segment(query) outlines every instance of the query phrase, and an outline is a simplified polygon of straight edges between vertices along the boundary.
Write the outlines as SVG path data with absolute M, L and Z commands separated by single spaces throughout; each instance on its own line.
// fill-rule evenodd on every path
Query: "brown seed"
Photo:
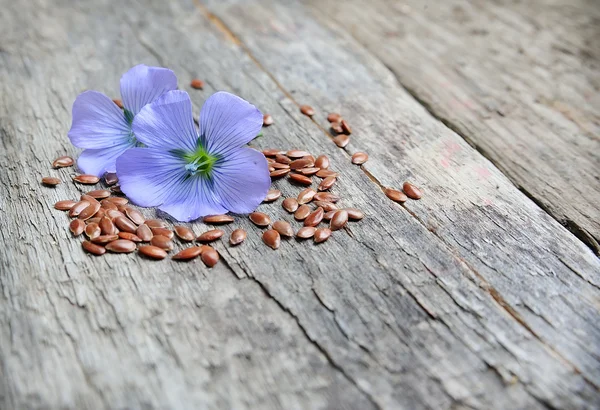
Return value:
M 325 155 L 319 155 L 316 160 L 314 165 L 322 170 L 328 168 L 330 164 L 329 158 Z
M 309 156 L 310 154 L 309 152 L 301 150 L 293 149 L 295 150 L 290 150 L 286 152 L 287 157 L 297 159 L 295 158 L 300 158 Z
M 231 233 L 229 241 L 231 245 L 237 245 L 241 243 L 246 239 L 247 235 L 246 231 L 242 229 L 236 229 Z
M 310 167 L 312 168 L 307 168 L 299 169 L 298 172 L 299 172 L 303 175 L 307 176 L 311 176 L 317 173 L 320 169 L 316 167 Z
M 277 169 L 274 171 L 270 172 L 270 177 L 273 178 L 278 178 L 283 176 L 289 173 L 290 171 L 289 167 L 288 169 Z
M 214 215 L 206 216 L 202 219 L 204 223 L 215 224 L 222 224 L 229 223 L 234 221 L 234 217 L 230 216 L 232 215 L 228 215 L 222 214 L 224 215 Z
M 61 183 L 61 181 L 59 178 L 53 177 L 43 177 L 41 181 L 41 183 L 47 186 L 55 186 Z
M 190 84 L 191 87 L 195 89 L 203 89 L 204 85 L 204 83 L 202 80 L 198 79 L 193 79 Z
M 60 156 L 53 161 L 52 166 L 54 168 L 60 168 L 72 166 L 74 162 L 73 158 L 69 156 Z
M 266 149 L 262 151 L 263 155 L 264 155 L 267 157 L 273 157 L 280 153 L 280 150 L 276 149 Z
M 289 222 L 281 220 L 277 220 L 279 221 L 274 222 L 272 228 L 277 231 L 280 235 L 288 237 L 292 237 L 294 236 L 294 232 Z
M 68 213 L 70 217 L 78 216 L 82 211 L 90 205 L 91 204 L 87 201 L 79 201 L 74 205 L 70 208 L 69 213 Z
M 185 241 L 190 242 L 194 240 L 196 236 L 191 229 L 188 228 L 184 226 L 175 226 L 174 229 L 175 233 L 181 240 Z
M 135 233 L 137 229 L 137 226 L 132 222 L 128 219 L 123 216 L 118 216 L 120 217 L 115 218 L 113 222 L 119 230 L 132 233 Z
M 145 224 L 139 225 L 136 231 L 136 235 L 144 242 L 148 242 L 152 239 L 153 235 L 153 234 L 149 226 Z
M 311 117 L 315 114 L 315 110 L 310 106 L 306 105 L 301 105 L 300 108 L 301 113 L 307 116 Z
M 155 219 L 149 219 L 151 220 L 147 220 L 143 223 L 145 224 L 151 228 L 166 228 L 167 226 L 165 222 L 161 220 Z
M 219 229 L 214 229 L 203 233 L 196 238 L 197 241 L 205 243 L 211 242 L 216 240 L 220 238 L 224 235 L 224 231 Z
M 367 154 L 363 152 L 358 152 L 352 155 L 352 163 L 357 165 L 361 165 L 365 163 L 368 159 L 368 154 Z
M 133 242 L 142 242 L 141 238 L 134 234 L 129 232 L 119 232 L 118 234 L 119 238 L 129 240 Z
M 122 101 L 119 99 L 115 99 L 111 100 L 120 108 L 123 109 L 124 107 Z
M 403 186 L 403 190 L 407 197 L 416 200 L 420 199 L 422 197 L 422 193 L 420 189 L 414 185 L 408 182 L 404 182 Z
M 126 216 L 133 222 L 137 225 L 142 225 L 145 221 L 145 219 L 141 212 L 135 209 L 130 207 L 126 207 L 125 212 Z
M 94 223 L 99 224 L 102 218 L 102 217 L 97 216 L 98 214 L 94 217 L 90 218 L 85 221 L 88 225 L 92 223 Z
M 203 250 L 203 246 L 194 246 L 183 249 L 172 257 L 172 259 L 176 260 L 187 261 L 195 258 L 201 254 Z
M 328 122 L 332 123 L 335 122 L 340 122 L 342 119 L 341 115 L 337 113 L 329 113 L 327 117 Z
M 82 194 L 79 200 L 86 201 L 91 204 L 100 204 L 98 200 L 89 195 L 85 194 Z
M 275 170 L 275 168 L 271 166 L 269 166 L 268 169 L 269 173 L 274 172 Z
M 170 251 L 173 250 L 174 245 L 170 238 L 167 237 L 162 235 L 154 235 L 151 240 L 150 243 L 152 245 L 160 248 L 166 251 Z
M 106 211 L 106 216 L 107 216 L 113 220 L 119 217 L 127 218 L 126 217 L 122 212 L 114 209 L 109 209 L 107 210 Z
M 275 157 L 276 162 L 282 164 L 289 165 L 292 161 L 290 158 L 285 155 L 277 153 Z
M 121 191 L 120 185 L 115 185 L 110 188 L 110 191 L 115 194 L 123 194 L 122 189 Z
M 117 173 L 106 173 L 104 177 L 105 181 L 107 185 L 111 186 L 117 183 L 118 182 L 118 178 L 116 174 Z
M 304 157 L 303 158 L 311 160 L 314 164 L 315 160 L 315 157 L 312 155 L 308 155 Z
M 269 190 L 263 202 L 272 202 L 278 199 L 281 195 L 281 191 L 280 191 L 276 189 L 272 189 L 270 190 Z
M 107 200 L 117 205 L 125 205 L 129 203 L 128 199 L 127 198 L 119 197 L 111 197 Z
M 74 220 L 70 222 L 69 228 L 72 233 L 74 236 L 78 236 L 82 234 L 83 233 L 86 226 L 84 222 L 85 221 L 83 221 L 79 219 L 74 219 Z
M 249 215 L 249 219 L 256 225 L 260 227 L 264 227 L 268 226 L 271 222 L 271 220 L 269 216 L 263 213 L 259 212 L 254 212 Z
M 95 255 L 103 255 L 106 251 L 107 250 L 103 247 L 92 243 L 88 241 L 84 241 L 82 244 L 83 249 L 88 252 Z
M 357 209 L 353 208 L 347 208 L 343 209 L 348 213 L 348 216 L 350 220 L 360 220 L 364 218 L 364 213 L 361 211 Z
M 106 250 L 116 253 L 128 253 L 133 252 L 136 248 L 136 244 L 129 240 L 123 239 L 119 239 L 114 241 L 110 242 L 105 246 Z
M 55 203 L 54 208 L 58 210 L 65 211 L 70 210 L 77 202 L 70 200 L 62 200 Z
M 318 190 L 321 191 L 327 190 L 331 188 L 335 183 L 336 182 L 336 178 L 331 176 L 330 177 L 326 177 L 320 184 L 318 187 Z
M 323 219 L 326 220 L 330 221 L 331 220 L 333 216 L 338 210 L 334 210 L 326 212 L 325 213 Z
M 314 160 L 313 160 L 309 158 L 303 158 L 292 161 L 289 165 L 292 170 L 297 170 L 302 168 L 313 167 L 314 165 Z
M 299 205 L 297 200 L 294 198 L 286 198 L 282 203 L 283 208 L 287 211 L 291 213 L 291 212 L 295 212 L 298 208 Z
M 99 178 L 94 175 L 83 174 L 73 177 L 73 181 L 83 184 L 87 184 L 91 185 L 95 184 L 99 182 Z
M 348 215 L 347 211 L 343 210 L 337 210 L 331 219 L 330 223 L 330 227 L 331 231 L 335 231 L 340 229 L 342 228 L 347 224 L 348 220 Z
M 115 234 L 111 234 L 113 235 L 101 235 L 97 237 L 92 239 L 92 243 L 93 242 L 97 244 L 106 244 L 114 241 L 119 239 L 119 236 Z
M 105 199 L 101 201 L 101 206 L 103 209 L 110 210 L 118 210 L 117 205 L 107 199 Z
M 174 236 L 174 232 L 166 228 L 151 228 L 153 235 L 159 235 L 164 236 L 170 239 L 172 239 Z
M 327 228 L 320 228 L 315 231 L 314 236 L 314 242 L 317 243 L 321 243 L 327 240 L 331 235 L 331 230 Z
M 340 124 L 342 129 L 344 133 L 345 134 L 350 135 L 352 132 L 350 127 L 346 121 L 342 119 L 341 123 Z
M 323 201 L 328 202 L 335 203 L 339 201 L 340 197 L 331 193 L 327 192 L 319 192 L 314 196 L 313 200 L 318 201 Z
M 299 194 L 297 198 L 297 203 L 300 204 L 305 204 L 310 202 L 314 197 L 317 192 L 313 189 L 311 188 L 307 188 L 302 191 Z
M 322 169 L 316 173 L 316 176 L 322 178 L 333 177 L 337 177 L 339 174 L 335 172 L 328 169 Z
M 97 237 L 101 235 L 101 230 L 98 224 L 96 223 L 89 223 L 85 228 L 85 233 L 88 238 L 92 239 Z
M 310 185 L 312 184 L 312 180 L 310 177 L 303 175 L 295 173 L 293 173 L 289 176 L 292 181 L 304 185 Z
M 94 216 L 100 209 L 100 203 L 96 201 L 95 203 L 91 203 L 83 210 L 79 213 L 78 218 L 82 220 L 86 220 Z
M 149 245 L 139 246 L 138 252 L 143 255 L 150 258 L 160 260 L 164 259 L 167 255 L 166 251 L 156 246 Z
M 280 162 L 275 162 L 273 163 L 272 163 L 270 168 L 273 168 L 273 171 L 269 171 L 272 172 L 278 169 L 288 169 L 290 168 L 288 164 L 278 163 Z
M 313 227 L 301 227 L 296 234 L 296 238 L 297 237 L 301 239 L 305 239 L 309 238 L 313 236 L 317 228 Z
M 280 241 L 281 241 L 279 232 L 273 229 L 272 229 L 265 231 L 262 237 L 263 240 L 265 244 L 266 244 L 273 249 L 278 249 L 280 245 Z
M 407 197 L 403 192 L 389 188 L 387 188 L 384 192 L 387 197 L 392 200 L 396 202 L 402 203 L 406 202 L 408 198 Z
M 208 249 L 206 249 L 202 251 L 201 255 L 201 259 L 206 266 L 211 267 L 212 267 L 217 264 L 217 263 L 219 259 L 219 255 L 217 251 L 212 248 Z
M 99 226 L 101 230 L 101 234 L 106 235 L 114 234 L 116 230 L 116 228 L 112 221 L 109 217 L 105 216 L 100 220 Z
M 341 134 L 332 139 L 334 142 L 338 147 L 343 148 L 349 144 L 350 138 L 348 135 L 344 134 Z
M 324 201 L 314 201 L 315 206 L 320 207 L 322 207 L 325 212 L 333 211 L 338 209 L 336 205 L 330 202 Z
M 309 206 L 305 204 L 298 207 L 294 214 L 294 218 L 297 220 L 303 220 L 309 215 L 311 211 Z
M 263 126 L 269 126 L 273 124 L 274 122 L 273 117 L 269 114 L 264 114 L 263 117 Z
M 324 210 L 322 207 L 318 207 L 317 209 L 307 216 L 304 220 L 304 226 L 316 226 L 322 221 L 324 214 Z
M 336 134 L 341 134 L 344 132 L 340 122 L 333 122 L 335 123 L 331 123 L 331 127 L 332 131 Z
M 90 197 L 97 199 L 102 199 L 107 198 L 111 195 L 110 191 L 101 189 L 103 190 L 94 190 L 87 193 Z
M 95 214 L 94 218 L 101 218 L 105 216 L 107 211 L 106 209 L 100 208 L 96 214 Z

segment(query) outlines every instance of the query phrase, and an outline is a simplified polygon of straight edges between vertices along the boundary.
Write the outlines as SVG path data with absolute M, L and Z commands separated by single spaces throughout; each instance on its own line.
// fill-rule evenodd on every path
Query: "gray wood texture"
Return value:
M 0 159 L 0 285 L 0 408 L 338 409 L 505 408 L 594 408 L 600 404 L 599 326 L 600 262 L 585 245 L 520 192 L 504 174 L 408 94 L 382 63 L 336 23 L 298 2 L 129 2 L 118 5 L 105 0 L 77 2 L 36 0 L 24 3 L 2 1 L 0 129 L 2 148 Z M 75 197 L 87 189 L 65 182 L 53 190 L 38 185 L 42 175 L 58 175 L 67 182 L 72 169 L 50 170 L 50 160 L 65 153 L 77 154 L 66 138 L 72 101 L 83 89 L 97 89 L 117 98 L 120 74 L 139 62 L 173 68 L 195 103 L 195 113 L 212 91 L 225 90 L 240 94 L 276 119 L 253 144 L 258 147 L 301 148 L 331 156 L 332 168 L 343 172 L 333 191 L 344 197 L 342 204 L 362 209 L 368 216 L 319 246 L 290 240 L 274 252 L 261 243 L 259 230 L 241 216 L 226 231 L 243 226 L 250 234 L 241 247 L 216 244 L 223 261 L 210 270 L 200 263 L 149 262 L 134 255 L 87 256 L 67 231 L 67 216 L 51 208 L 56 200 Z M 353 128 L 352 143 L 344 150 L 337 148 L 327 136 L 325 116 L 330 111 L 342 112 Z M 425 189 L 424 199 L 400 206 L 385 198 L 381 186 L 399 187 L 406 178 Z M 259 207 L 274 218 L 291 219 L 279 202 Z M 349 153 L 367 151 L 371 159 L 361 168 L 350 163 Z M 297 105 L 308 103 L 318 111 L 313 121 L 300 114 Z M 287 197 L 301 190 L 283 180 L 275 184 Z M 208 83 L 204 91 L 191 90 L 186 84 L 196 76 Z M 200 223 L 189 224 L 198 233 L 209 228 Z
M 341 8 L 338 3 L 313 0 L 311 5 L 316 15 L 335 22 L 385 64 L 394 74 L 400 83 L 436 117 L 458 133 L 509 177 L 520 189 L 600 255 L 600 52 L 600 3 L 594 0 L 494 1 L 451 0 L 438 2 L 379 0 L 371 1 L 349 0 Z

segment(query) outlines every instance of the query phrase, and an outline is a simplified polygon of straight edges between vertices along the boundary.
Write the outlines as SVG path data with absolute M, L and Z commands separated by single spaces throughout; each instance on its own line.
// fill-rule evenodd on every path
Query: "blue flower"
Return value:
M 224 92 L 215 93 L 205 103 L 201 111 L 198 132 L 193 121 L 192 105 L 188 93 L 181 91 L 170 91 L 142 109 L 133 120 L 132 128 L 137 138 L 146 148 L 130 148 L 117 159 L 117 173 L 122 191 L 136 204 L 147 207 L 156 206 L 180 221 L 190 221 L 203 216 L 228 212 L 241 213 L 250 213 L 263 201 L 271 184 L 267 161 L 262 153 L 244 146 L 261 131 L 263 118 L 261 112 L 248 102 L 234 95 Z
M 131 125 L 134 118 L 144 106 L 154 101 L 164 93 L 177 88 L 177 80 L 175 74 L 170 70 L 158 67 L 150 67 L 143 65 L 136 65 L 121 77 L 120 86 L 124 109 L 122 111 L 108 96 L 96 91 L 87 91 L 80 94 L 74 102 L 72 112 L 72 125 L 68 135 L 73 145 L 84 149 L 78 160 L 78 166 L 83 173 L 101 176 L 106 172 L 115 172 L 115 162 L 117 157 L 127 150 L 136 146 L 138 142 L 132 129 Z

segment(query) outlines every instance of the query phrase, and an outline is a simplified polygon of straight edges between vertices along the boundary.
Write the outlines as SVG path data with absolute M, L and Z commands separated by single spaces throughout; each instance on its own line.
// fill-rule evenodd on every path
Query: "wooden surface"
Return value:
M 338 22 L 333 6 L 290 2 L 130 2 L 117 6 L 109 1 L 33 1 L 22 3 L 3 1 L 1 18 L 0 177 L 0 284 L 0 408 L 204 408 L 267 409 L 574 408 L 592 408 L 600 406 L 600 326 L 600 261 L 584 243 L 520 191 L 502 156 L 489 157 L 498 168 L 470 145 L 477 136 L 457 133 L 440 121 L 445 116 L 424 106 L 400 84 L 378 52 L 362 46 L 373 41 Z M 261 243 L 260 232 L 241 216 L 226 231 L 242 226 L 250 233 L 247 242 L 234 249 L 220 242 L 221 263 L 209 270 L 200 263 L 149 262 L 133 255 L 107 255 L 98 259 L 85 254 L 67 231 L 68 216 L 52 209 L 53 203 L 87 190 L 65 182 L 54 190 L 38 185 L 41 175 L 60 175 L 66 182 L 73 170 L 50 171 L 50 161 L 58 155 L 77 153 L 67 140 L 72 100 L 84 89 L 95 89 L 117 97 L 119 75 L 137 63 L 168 66 L 178 74 L 181 88 L 190 91 L 197 113 L 203 101 L 217 89 L 237 93 L 273 115 L 276 123 L 252 144 L 258 147 L 301 148 L 331 156 L 332 168 L 343 173 L 334 191 L 344 197 L 344 205 L 361 208 L 368 216 L 320 246 L 288 240 L 275 252 Z M 326 113 L 340 111 L 354 127 L 351 142 L 344 151 L 333 145 L 326 131 Z M 386 199 L 381 187 L 399 187 L 407 178 L 423 188 L 424 198 L 401 206 Z M 588 219 L 576 222 L 593 234 L 593 217 L 598 211 L 597 186 L 588 186 Z M 594 153 L 588 152 L 568 166 L 573 175 L 585 175 Z M 529 155 L 537 162 L 559 142 L 542 139 Z M 350 163 L 349 153 L 367 151 L 371 159 L 361 168 Z M 277 201 L 277 205 L 260 205 L 272 217 L 290 218 Z M 298 104 L 310 104 L 318 111 L 313 121 L 299 113 Z M 207 81 L 205 91 L 192 91 L 187 84 L 195 76 Z M 575 200 L 560 205 L 571 220 L 580 203 Z M 285 182 L 275 184 L 286 195 L 296 195 L 300 189 Z M 366 19 L 381 12 L 377 6 L 353 11 Z M 561 143 L 564 150 L 574 149 L 575 132 Z M 575 94 L 579 87 L 565 81 L 562 92 Z M 534 171 L 523 170 L 523 178 L 535 186 Z M 511 120 L 528 128 L 524 111 Z M 411 82 L 426 81 L 423 72 L 412 72 Z M 196 222 L 190 225 L 198 234 L 208 228 Z M 561 181 L 547 174 L 559 194 Z M 484 121 L 470 115 L 466 118 L 478 127 Z M 549 111 L 547 121 L 559 121 L 557 112 Z M 488 143 L 497 143 L 498 134 L 487 133 Z M 546 197 L 529 192 L 542 205 Z

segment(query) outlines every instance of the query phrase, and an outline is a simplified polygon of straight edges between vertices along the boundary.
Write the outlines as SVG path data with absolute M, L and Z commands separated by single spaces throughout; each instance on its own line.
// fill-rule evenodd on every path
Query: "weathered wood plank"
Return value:
M 2 24 L 9 35 L 2 54 L 2 96 L 0 107 L 3 146 L 0 202 L 3 250 L 1 279 L 3 294 L 0 353 L 3 371 L 2 397 L 5 403 L 31 407 L 50 407 L 251 408 L 325 408 L 528 407 L 584 407 L 599 400 L 593 373 L 587 369 L 581 374 L 550 350 L 557 348 L 554 339 L 543 343 L 509 314 L 481 276 L 483 251 L 466 242 L 466 252 L 438 232 L 445 229 L 467 238 L 469 228 L 465 215 L 451 223 L 432 210 L 442 203 L 436 185 L 426 185 L 429 201 L 414 205 L 417 212 L 439 227 L 437 235 L 424 227 L 416 218 L 390 202 L 360 169 L 350 165 L 347 156 L 327 141 L 315 125 L 297 112 L 297 106 L 237 44 L 237 40 L 190 3 L 157 4 L 134 3 L 116 11 L 108 1 L 80 2 L 81 11 L 74 10 L 69 2 L 35 1 L 26 6 L 5 5 Z M 53 157 L 69 149 L 65 136 L 69 123 L 71 103 L 77 93 L 88 86 L 116 95 L 119 74 L 138 62 L 172 66 L 182 80 L 198 75 L 209 81 L 206 92 L 191 94 L 197 106 L 215 89 L 235 91 L 275 116 L 277 123 L 255 142 L 262 146 L 300 146 L 330 154 L 334 167 L 345 173 L 335 190 L 369 215 L 363 223 L 351 225 L 351 236 L 340 233 L 323 247 L 286 241 L 277 253 L 261 245 L 259 235 L 244 218 L 235 224 L 253 232 L 243 248 L 218 247 L 237 279 L 222 265 L 210 272 L 197 264 L 155 263 L 111 254 L 101 260 L 85 256 L 65 230 L 66 217 L 50 209 L 55 200 L 76 194 L 77 190 L 66 183 L 53 192 L 39 187 L 37 181 Z M 536 312 L 530 320 L 575 321 L 577 308 L 589 317 L 558 326 L 553 335 L 573 351 L 569 360 L 587 358 L 588 350 L 571 342 L 566 331 L 590 332 L 582 342 L 594 342 L 597 290 L 578 276 L 597 284 L 599 265 L 589 252 L 518 194 L 493 167 L 489 185 L 499 183 L 507 200 L 493 204 L 498 213 L 517 210 L 531 225 L 523 235 L 544 234 L 551 236 L 535 248 L 530 271 L 518 252 L 514 262 L 502 255 L 517 248 L 510 240 L 491 266 L 511 274 L 552 268 L 557 277 L 523 283 L 535 292 L 554 292 L 565 304 L 561 316 L 555 310 Z M 390 84 L 393 91 L 382 100 L 406 108 L 416 127 L 432 136 L 461 140 L 426 114 L 393 83 L 377 79 L 382 70 L 354 61 L 356 69 L 372 84 Z M 495 217 L 481 228 L 499 236 L 495 223 L 518 236 L 513 217 Z M 337 40 L 301 12 L 301 19 L 334 46 Z M 464 161 L 488 164 L 463 145 Z M 465 213 L 464 202 L 477 197 L 469 190 L 471 197 L 459 196 L 451 202 Z M 395 125 L 398 134 L 417 138 L 405 124 Z M 525 290 L 501 289 L 521 302 Z M 40 241 L 33 227 L 37 226 L 55 242 Z M 407 158 L 416 175 L 433 177 Z M 265 207 L 272 216 L 287 216 L 279 207 Z M 281 189 L 288 195 L 299 190 L 282 182 Z M 303 54 L 307 69 L 314 70 L 314 61 Z M 573 271 L 556 261 L 565 256 Z M 397 117 L 386 111 L 381 115 L 388 122 Z M 471 191 L 491 189 L 478 183 Z M 354 123 L 361 115 L 348 112 Z M 529 301 L 536 310 L 541 302 Z M 457 216 L 446 207 L 449 218 Z M 192 224 L 199 233 L 204 226 Z
M 335 2 L 313 1 L 311 5 L 316 14 L 335 21 L 380 59 L 397 77 L 399 81 L 437 117 L 454 129 L 505 173 L 518 187 L 600 255 L 600 99 L 600 49 L 598 45 L 600 13 L 598 2 L 587 0 L 554 0 L 530 2 L 453 0 L 430 4 L 417 0 L 399 2 L 387 0 L 370 1 L 350 0 L 341 7 Z

